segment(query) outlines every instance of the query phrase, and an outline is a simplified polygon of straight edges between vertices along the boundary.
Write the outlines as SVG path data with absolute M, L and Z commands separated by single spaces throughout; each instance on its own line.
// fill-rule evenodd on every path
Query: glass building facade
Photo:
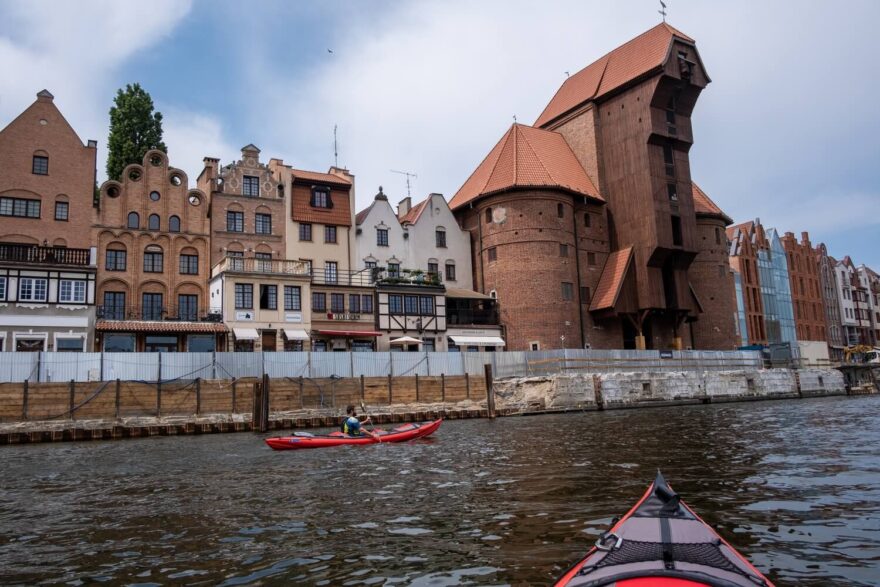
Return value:
M 771 248 L 758 250 L 758 267 L 767 337 L 769 344 L 786 343 L 797 344 L 796 332 L 788 266 L 785 251 L 776 229 L 771 229 L 766 237 Z
M 737 309 L 736 313 L 734 317 L 734 322 L 736 326 L 736 333 L 738 340 L 739 346 L 748 346 L 748 340 L 747 323 L 742 278 L 738 271 L 733 271 L 734 278 Z

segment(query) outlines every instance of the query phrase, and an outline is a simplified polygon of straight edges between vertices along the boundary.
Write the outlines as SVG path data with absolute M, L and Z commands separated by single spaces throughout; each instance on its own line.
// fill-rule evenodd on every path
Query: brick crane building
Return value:
M 713 211 L 710 222 L 699 229 L 687 154 L 693 142 L 690 118 L 701 91 L 710 81 L 692 39 L 663 22 L 568 78 L 538 118 L 533 128 L 515 124 L 450 201 L 461 225 L 472 233 L 476 287 L 485 293 L 495 289 L 509 330 L 509 349 L 589 345 L 601 348 L 680 348 L 695 344 L 685 323 L 712 316 L 717 324 L 694 327 L 700 348 L 729 348 L 734 345 L 733 278 L 729 277 L 694 286 L 693 279 L 703 279 L 703 269 L 690 274 L 695 259 L 705 250 L 709 265 L 724 265 L 715 238 L 702 240 L 704 230 L 714 235 L 715 224 L 724 225 L 729 219 Z

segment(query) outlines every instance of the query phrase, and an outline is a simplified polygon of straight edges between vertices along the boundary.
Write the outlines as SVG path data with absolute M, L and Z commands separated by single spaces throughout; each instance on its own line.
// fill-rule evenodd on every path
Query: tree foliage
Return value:
M 147 150 L 157 149 L 167 153 L 167 148 L 163 141 L 162 114 L 154 111 L 154 106 L 151 96 L 138 84 L 126 84 L 125 89 L 119 89 L 110 110 L 110 131 L 108 141 L 108 152 L 106 171 L 109 179 L 119 180 L 125 167 L 132 163 L 142 163 Z

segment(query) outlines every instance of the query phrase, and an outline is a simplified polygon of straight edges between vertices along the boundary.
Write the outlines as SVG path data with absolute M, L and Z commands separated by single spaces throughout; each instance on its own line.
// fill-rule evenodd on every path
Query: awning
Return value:
M 284 329 L 284 333 L 287 340 L 300 340 L 304 341 L 310 339 L 310 335 L 305 330 L 299 329 Z
M 464 345 L 501 346 L 505 346 L 505 343 L 503 339 L 499 337 L 487 336 L 470 336 L 450 335 L 449 338 L 451 338 L 456 345 L 460 346 Z
M 377 337 L 381 335 L 381 332 L 373 331 L 361 331 L 339 330 L 317 330 L 318 334 L 327 336 L 344 337 Z
M 422 344 L 422 340 L 407 336 L 397 338 L 389 340 L 391 344 Z
M 257 330 L 252 328 L 233 328 L 233 332 L 236 340 L 256 340 L 259 338 L 259 334 Z
M 478 299 L 494 299 L 490 296 L 471 290 L 447 287 L 446 292 L 446 297 L 449 298 Z
M 101 319 L 96 322 L 95 329 L 102 332 L 138 332 L 161 333 L 225 333 L 229 331 L 223 323 L 199 322 L 152 321 L 105 320 Z

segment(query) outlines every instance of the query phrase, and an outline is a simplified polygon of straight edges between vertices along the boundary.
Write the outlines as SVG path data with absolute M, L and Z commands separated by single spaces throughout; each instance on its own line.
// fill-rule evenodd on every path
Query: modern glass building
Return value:
M 768 343 L 783 343 L 787 342 L 793 344 L 797 342 L 788 266 L 785 251 L 778 233 L 775 229 L 771 229 L 767 235 L 769 249 L 762 248 L 758 250 L 758 267 L 767 336 Z
M 737 341 L 740 346 L 748 346 L 748 338 L 747 323 L 742 278 L 739 272 L 734 270 L 733 272 L 734 278 L 737 311 L 734 317 L 734 321 L 736 328 Z

